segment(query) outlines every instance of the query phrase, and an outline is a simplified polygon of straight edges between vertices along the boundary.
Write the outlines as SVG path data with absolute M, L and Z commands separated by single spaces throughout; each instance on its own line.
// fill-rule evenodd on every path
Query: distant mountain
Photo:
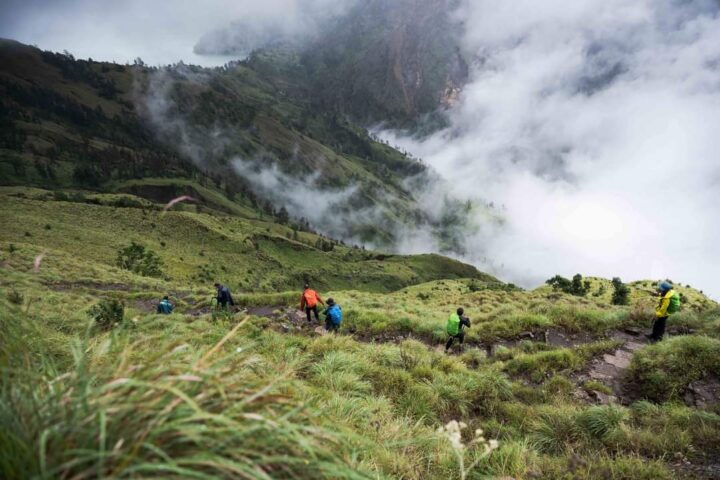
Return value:
M 454 225 L 444 219 L 436 224 L 418 206 L 406 181 L 412 177 L 421 186 L 434 178 L 420 162 L 370 137 L 367 131 L 330 106 L 324 108 L 305 83 L 293 80 L 293 69 L 305 70 L 301 57 L 286 51 L 272 51 L 222 68 L 210 69 L 180 65 L 160 70 L 140 64 L 130 66 L 76 59 L 69 54 L 50 53 L 7 40 L 0 42 L 0 179 L 3 184 L 48 187 L 82 187 L 108 192 L 124 181 L 147 177 L 162 177 L 198 180 L 222 189 L 230 200 L 248 208 L 256 208 L 339 239 L 392 249 L 398 231 L 424 224 L 445 238 Z M 458 210 L 450 199 L 447 208 Z
M 453 21 L 452 14 L 458 2 L 454 0 L 403 0 L 391 2 L 380 0 L 371 0 L 359 4 L 309 47 L 301 58 L 313 81 L 312 90 L 324 105 L 337 108 L 363 123 L 387 122 L 397 125 L 404 125 L 417 121 L 419 117 L 434 113 L 439 108 L 452 104 L 467 79 L 468 68 L 459 48 L 461 26 Z
M 284 79 L 303 91 L 321 108 L 346 115 L 363 125 L 382 123 L 402 127 L 414 127 L 431 122 L 426 128 L 436 128 L 442 120 L 442 109 L 454 103 L 468 76 L 468 65 L 460 50 L 461 24 L 453 19 L 453 13 L 460 3 L 456 0 L 371 0 L 356 3 L 352 8 L 335 16 L 328 16 L 306 28 L 299 27 L 291 28 L 277 22 L 265 27 L 238 21 L 224 29 L 208 33 L 197 44 L 196 51 L 209 54 L 232 53 L 245 55 L 252 50 L 264 62 L 272 64 L 276 74 L 293 72 Z

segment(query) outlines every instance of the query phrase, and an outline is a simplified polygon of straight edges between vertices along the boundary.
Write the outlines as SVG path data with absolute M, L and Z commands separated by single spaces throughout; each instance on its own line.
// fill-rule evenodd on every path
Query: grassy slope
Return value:
M 430 255 L 413 257 L 376 254 L 338 245 L 332 252 L 322 252 L 313 246 L 318 237 L 308 233 L 298 233 L 298 240 L 293 240 L 293 231 L 288 227 L 258 218 L 256 212 L 249 218 L 195 213 L 196 206 L 180 206 L 186 211 L 173 211 L 163 215 L 159 208 L 124 208 L 54 200 L 52 194 L 38 190 L 21 191 L 12 186 L 2 198 L 0 217 L 7 226 L 0 239 L 18 245 L 31 245 L 49 252 L 48 261 L 56 254 L 75 256 L 79 261 L 106 265 L 112 270 L 119 249 L 134 239 L 157 252 L 165 264 L 165 276 L 173 282 L 193 281 L 210 285 L 216 280 L 221 280 L 237 291 L 273 291 L 299 288 L 307 278 L 320 287 L 332 285 L 342 288 L 358 286 L 371 291 L 388 291 L 412 284 L 439 278 L 474 276 L 481 279 L 492 279 L 469 266 L 443 257 Z M 220 195 L 196 185 L 195 190 L 208 192 L 206 196 Z
M 657 393 L 656 371 L 683 371 L 682 365 L 692 364 L 692 370 L 673 376 L 668 404 L 640 401 L 628 406 L 590 406 L 575 397 L 574 373 L 614 345 L 602 334 L 628 325 L 648 326 L 653 299 L 633 288 L 633 307 L 612 307 L 605 297 L 577 298 L 543 288 L 525 293 L 488 278 L 423 281 L 464 274 L 466 267 L 440 257 L 389 257 L 340 247 L 326 254 L 285 238 L 286 227 L 257 220 L 194 212 L 192 205 L 160 217 L 155 209 L 128 208 L 16 197 L 48 197 L 44 190 L 4 189 L 0 217 L 6 226 L 0 237 L 0 327 L 4 339 L 0 353 L 4 376 L 0 399 L 1 445 L 15 454 L 0 462 L 4 477 L 59 476 L 83 473 L 131 477 L 159 475 L 264 478 L 459 478 L 460 469 L 450 443 L 435 433 L 438 426 L 456 418 L 500 441 L 500 448 L 471 472 L 515 477 L 570 478 L 669 479 L 682 474 L 669 466 L 669 460 L 681 455 L 697 462 L 720 454 L 720 416 L 673 403 L 684 385 L 715 370 L 720 328 L 717 306 L 689 288 L 680 289 L 693 300 L 676 321 L 696 329 L 696 333 L 643 349 L 631 372 L 650 398 Z M 284 333 L 276 321 L 253 316 L 235 330 L 243 315 L 223 319 L 197 313 L 210 295 L 209 280 L 196 278 L 204 264 L 219 271 L 245 304 L 281 306 L 296 301 L 297 291 L 294 275 L 308 272 L 343 305 L 346 319 L 338 337 L 313 337 L 301 332 Z M 168 264 L 166 280 L 141 277 L 112 267 L 116 248 L 135 238 L 153 247 Z M 462 304 L 473 321 L 464 354 L 448 357 L 437 351 L 448 312 Z M 109 333 L 88 329 L 87 309 L 103 296 L 121 299 L 127 305 L 126 323 Z M 582 347 L 554 347 L 531 341 L 517 342 L 518 333 L 551 329 L 566 332 L 591 331 L 594 337 Z M 155 300 L 168 291 L 177 303 L 177 313 L 166 318 L 151 313 Z M 509 345 L 488 359 L 481 344 L 491 342 Z M 467 465 L 482 453 L 482 446 L 470 446 L 464 454 Z M 38 272 L 32 272 L 32 259 L 41 251 L 48 252 Z M 295 289 L 287 294 L 257 294 L 262 289 Z M 259 244 L 259 251 L 244 242 L 250 237 Z M 235 261 L 214 262 L 219 253 Z

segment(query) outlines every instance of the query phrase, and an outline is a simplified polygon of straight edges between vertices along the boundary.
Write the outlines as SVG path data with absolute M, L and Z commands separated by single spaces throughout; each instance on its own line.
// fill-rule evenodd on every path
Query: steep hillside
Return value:
M 287 30 L 280 24 L 253 24 L 241 21 L 233 22 L 223 29 L 212 32 L 199 40 L 195 51 L 212 54 L 236 53 L 251 56 L 251 65 L 284 81 L 294 96 L 304 96 L 324 111 L 337 112 L 364 125 L 381 123 L 398 127 L 420 127 L 432 130 L 443 123 L 442 109 L 455 103 L 468 75 L 468 66 L 460 48 L 463 25 L 456 16 L 456 10 L 463 3 L 456 0 L 370 0 L 362 1 L 337 2 L 336 11 L 309 12 L 305 28 Z
M 403 126 L 414 124 L 424 115 L 436 114 L 438 109 L 452 105 L 467 80 L 468 67 L 459 47 L 462 29 L 452 17 L 460 2 L 453 0 L 407 0 L 392 2 L 373 0 L 360 3 L 325 32 L 305 51 L 302 61 L 313 81 L 312 90 L 326 108 L 339 109 L 365 124 L 382 122 Z
M 391 247 L 399 230 L 408 225 L 432 223 L 418 207 L 403 181 L 410 176 L 432 177 L 422 164 L 369 137 L 367 132 L 332 111 L 322 110 L 301 95 L 290 94 L 281 78 L 247 62 L 216 69 L 204 69 L 180 65 L 162 70 L 141 65 L 127 66 L 74 59 L 71 55 L 48 53 L 10 41 L 0 42 L 0 90 L 2 94 L 0 152 L 0 169 L 3 184 L 91 188 L 102 192 L 118 182 L 147 177 L 169 177 L 199 181 L 220 188 L 230 200 L 246 208 L 261 209 L 272 215 L 283 209 L 297 227 L 316 229 L 336 238 Z M 444 224 L 429 228 L 446 229 Z

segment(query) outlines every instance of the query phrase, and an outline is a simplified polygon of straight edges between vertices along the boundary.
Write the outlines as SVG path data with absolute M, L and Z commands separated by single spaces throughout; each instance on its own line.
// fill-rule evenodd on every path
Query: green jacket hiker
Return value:
M 445 352 L 448 353 L 456 337 L 461 345 L 464 343 L 464 336 L 463 327 L 471 327 L 469 318 L 463 316 L 464 310 L 463 308 L 458 308 L 456 313 L 451 314 L 448 319 L 446 328 L 449 338 L 445 347 Z

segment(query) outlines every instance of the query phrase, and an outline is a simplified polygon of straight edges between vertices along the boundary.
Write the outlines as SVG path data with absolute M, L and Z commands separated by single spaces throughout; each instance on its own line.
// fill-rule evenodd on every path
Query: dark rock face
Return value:
M 323 104 L 337 109 L 364 123 L 384 121 L 401 125 L 443 107 L 452 106 L 468 77 L 468 66 L 459 49 L 462 27 L 453 20 L 452 14 L 457 5 L 456 0 L 401 0 L 390 2 L 383 0 L 371 0 L 361 3 L 341 19 L 306 50 L 302 60 L 314 82 L 312 88 L 315 95 Z

